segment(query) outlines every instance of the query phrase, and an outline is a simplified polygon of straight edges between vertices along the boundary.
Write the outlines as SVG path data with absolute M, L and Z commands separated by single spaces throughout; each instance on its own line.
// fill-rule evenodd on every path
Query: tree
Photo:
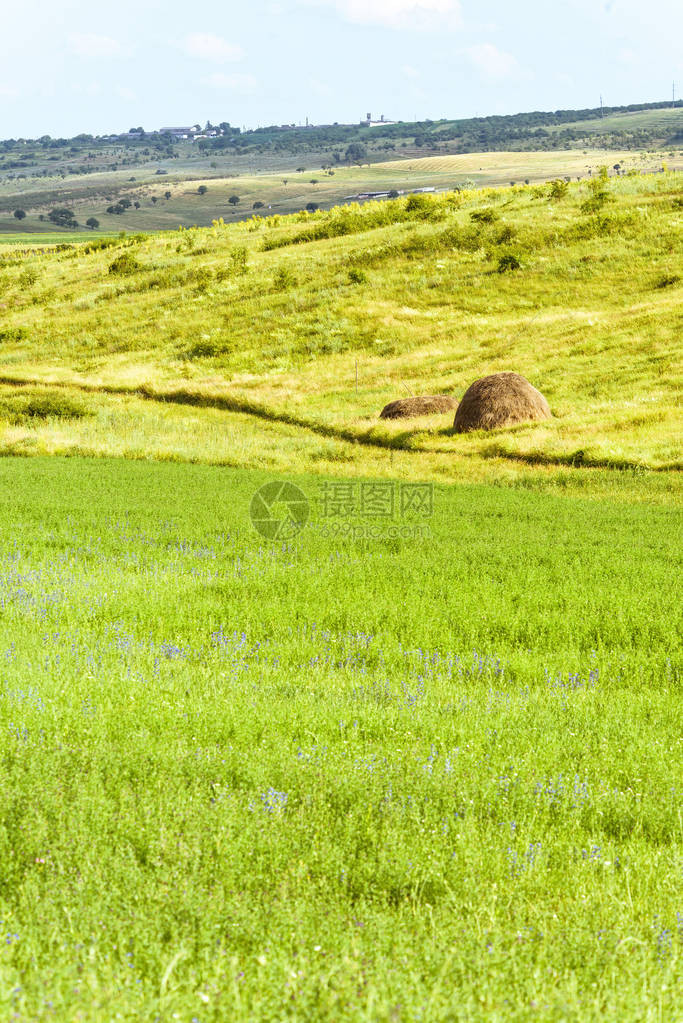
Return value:
M 319 209 L 319 205 L 317 203 L 313 202 L 309 202 L 306 206 L 306 210 L 311 213 L 315 212 Z
M 78 226 L 76 219 L 72 211 L 66 208 L 53 208 L 48 215 L 48 219 L 56 225 L 68 228 L 74 228 Z
M 228 201 L 231 205 L 236 206 L 240 201 L 240 197 L 236 195 L 231 195 Z
M 99 220 L 94 217 L 89 217 L 86 221 L 86 226 L 90 227 L 93 230 L 99 228 L 100 224 Z
M 392 189 L 388 194 L 388 198 L 392 199 L 396 199 L 399 197 L 399 193 L 396 189 Z
M 197 190 L 197 191 L 199 195 L 203 195 L 207 193 L 209 188 L 205 185 L 200 185 Z
M 253 209 L 260 209 L 264 207 L 264 203 L 261 201 L 256 200 L 253 204 Z
M 171 191 L 166 191 L 164 194 L 165 199 L 168 200 L 170 199 L 172 195 Z
M 22 220 L 26 217 L 26 213 L 24 210 L 20 209 L 16 209 L 15 211 L 14 209 L 14 217 L 18 220 Z
M 359 165 L 367 158 L 367 149 L 362 143 L 354 142 L 348 146 L 345 152 L 345 157 L 348 163 L 355 163 Z

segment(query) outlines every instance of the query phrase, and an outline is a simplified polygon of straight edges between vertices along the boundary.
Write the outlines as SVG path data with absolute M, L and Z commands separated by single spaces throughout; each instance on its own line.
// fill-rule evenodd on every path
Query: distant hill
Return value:
M 230 221 L 251 217 L 256 211 L 290 213 L 313 206 L 325 208 L 366 193 L 427 187 L 459 187 L 468 182 L 482 185 L 544 179 L 556 175 L 578 177 L 599 164 L 649 170 L 665 161 L 675 167 L 683 140 L 683 103 L 668 102 L 579 110 L 543 111 L 455 120 L 299 127 L 273 126 L 243 132 L 225 122 L 184 138 L 170 130 L 146 133 L 141 128 L 116 136 L 79 135 L 72 139 L 11 139 L 0 143 L 0 235 L 90 228 L 107 232 L 151 230 L 210 223 L 218 217 Z M 424 158 L 444 160 L 459 157 L 463 163 L 426 163 Z M 513 160 L 504 154 L 520 154 Z

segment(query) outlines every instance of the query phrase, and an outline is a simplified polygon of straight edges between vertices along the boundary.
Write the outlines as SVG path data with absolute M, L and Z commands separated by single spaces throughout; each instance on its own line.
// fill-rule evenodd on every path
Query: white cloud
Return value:
M 416 68 L 411 65 L 406 65 L 401 66 L 401 71 L 404 76 L 411 79 L 416 79 L 420 77 L 420 72 Z
M 181 46 L 189 56 L 216 63 L 225 63 L 240 60 L 244 55 L 241 48 L 228 42 L 221 37 L 208 33 L 195 33 L 186 37 Z
M 308 5 L 333 7 L 344 19 L 361 24 L 379 24 L 394 28 L 407 27 L 429 27 L 438 22 L 446 21 L 452 25 L 458 25 L 460 21 L 460 0 L 303 0 Z
M 257 80 L 253 75 L 247 74 L 227 74 L 220 72 L 216 72 L 201 80 L 204 84 L 216 89 L 226 90 L 240 94 L 246 95 L 254 92 L 258 84 Z
M 129 102 L 136 101 L 137 97 L 136 93 L 131 89 L 127 87 L 122 86 L 118 86 L 115 91 L 118 96 L 122 99 Z
M 19 95 L 18 91 L 14 88 L 8 86 L 0 85 L 0 97 L 10 99 L 15 98 Z
M 487 77 L 493 79 L 502 79 L 520 75 L 522 69 L 514 56 L 506 52 L 500 50 L 492 44 L 486 43 L 469 47 L 466 52 L 472 64 Z
M 72 34 L 67 38 L 71 52 L 78 56 L 94 58 L 107 58 L 125 56 L 125 50 L 119 41 L 111 37 L 102 35 L 85 33 L 86 34 Z

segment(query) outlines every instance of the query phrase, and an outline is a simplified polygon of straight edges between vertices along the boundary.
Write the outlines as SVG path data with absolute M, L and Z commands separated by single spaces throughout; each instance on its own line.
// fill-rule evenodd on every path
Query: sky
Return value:
M 354 123 L 367 114 L 406 121 L 598 106 L 602 95 L 606 106 L 670 99 L 674 80 L 677 98 L 683 95 L 683 4 L 675 0 L 526 0 L 479 2 L 472 0 L 219 0 L 123 0 L 107 5 L 87 0 L 4 0 L 0 24 L 0 138 L 69 137 L 82 132 L 94 134 L 225 121 L 242 128 L 284 123 Z

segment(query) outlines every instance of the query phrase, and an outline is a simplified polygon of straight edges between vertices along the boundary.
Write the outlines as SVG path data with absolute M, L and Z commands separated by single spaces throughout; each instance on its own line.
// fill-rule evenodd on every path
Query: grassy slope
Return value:
M 680 515 L 672 509 L 473 487 L 438 487 L 427 540 L 354 541 L 309 530 L 290 544 L 266 545 L 247 524 L 250 496 L 271 474 L 188 466 L 71 459 L 0 460 L 0 596 L 3 612 L 0 697 L 0 990 L 7 1019 L 30 1021 L 189 1020 L 478 1021 L 674 1022 L 681 981 L 680 888 L 680 606 L 672 583 L 679 558 Z M 322 480 L 296 477 L 313 501 Z
M 405 189 L 426 186 L 449 188 L 468 180 L 480 186 L 499 186 L 528 179 L 535 182 L 566 175 L 586 177 L 589 168 L 619 163 L 626 169 L 657 170 L 665 160 L 671 168 L 683 169 L 683 151 L 645 152 L 595 148 L 546 152 L 500 152 L 434 156 L 423 156 L 420 150 L 405 151 L 401 159 L 359 167 L 337 167 L 333 176 L 326 175 L 317 164 L 304 157 L 276 170 L 265 169 L 253 161 L 229 168 L 214 160 L 156 160 L 151 166 L 61 178 L 16 180 L 0 183 L 0 206 L 7 211 L 0 214 L 0 233 L 20 235 L 44 231 L 46 224 L 38 220 L 38 213 L 46 214 L 56 205 L 69 205 L 82 225 L 91 215 L 99 219 L 101 231 L 174 229 L 180 226 L 207 225 L 220 216 L 232 222 L 250 217 L 254 201 L 262 201 L 275 212 L 290 213 L 303 208 L 311 201 L 326 207 L 342 201 L 348 194 L 394 188 Z M 106 208 L 123 196 L 142 205 L 119 216 L 106 214 Z M 17 206 L 29 212 L 27 219 L 19 222 L 10 214 Z M 158 176 L 154 173 L 160 164 L 168 168 L 168 175 Z M 236 209 L 227 200 L 236 193 L 241 199 Z M 196 190 L 203 183 L 210 190 L 201 197 Z M 302 175 L 291 168 L 302 164 L 308 168 Z M 168 201 L 164 197 L 166 190 L 172 193 Z
M 423 211 L 407 217 L 404 202 L 349 212 L 358 221 L 351 235 L 264 251 L 306 230 L 324 229 L 333 213 L 158 235 L 88 254 L 82 246 L 63 252 L 13 256 L 9 249 L 0 270 L 1 375 L 5 381 L 54 382 L 101 393 L 86 398 L 96 414 L 74 421 L 13 416 L 11 390 L 5 396 L 5 452 L 78 451 L 164 457 L 277 467 L 308 466 L 330 471 L 417 474 L 435 478 L 558 477 L 559 467 L 571 463 L 663 468 L 679 465 L 677 405 L 680 356 L 680 176 L 661 175 L 611 180 L 613 199 L 601 226 L 580 210 L 586 186 L 573 184 L 566 199 L 551 203 L 544 193 L 525 188 L 492 190 L 436 199 Z M 446 416 L 395 424 L 377 422 L 384 403 L 405 393 L 461 392 L 478 376 L 504 368 L 522 372 L 548 396 L 554 420 L 484 435 L 453 436 Z M 120 253 L 134 254 L 142 269 L 125 278 L 110 275 L 107 268 Z M 503 275 L 495 272 L 499 255 L 513 249 L 523 269 Z M 476 225 L 470 215 L 488 206 L 498 218 L 490 225 Z M 400 223 L 371 227 L 387 211 Z M 246 273 L 234 259 L 247 249 Z M 120 399 L 105 396 L 102 388 L 125 393 Z M 148 402 L 156 394 L 176 404 Z

